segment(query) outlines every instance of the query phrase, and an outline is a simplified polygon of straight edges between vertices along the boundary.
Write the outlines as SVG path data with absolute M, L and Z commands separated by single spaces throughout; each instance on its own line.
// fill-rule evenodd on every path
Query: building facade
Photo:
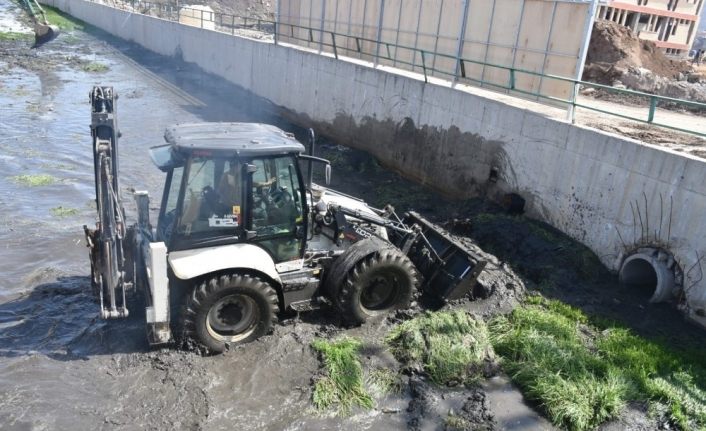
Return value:
M 705 0 L 622 0 L 614 1 L 610 0 L 605 4 L 600 6 L 598 13 L 598 19 L 610 20 L 630 28 L 639 38 L 654 41 L 657 47 L 664 49 L 667 54 L 677 56 L 686 56 L 696 35 Z

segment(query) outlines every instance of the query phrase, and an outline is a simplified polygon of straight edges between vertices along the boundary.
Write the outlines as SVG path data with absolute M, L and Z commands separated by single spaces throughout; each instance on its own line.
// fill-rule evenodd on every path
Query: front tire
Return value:
M 187 302 L 184 321 L 185 335 L 203 346 L 213 353 L 221 353 L 231 346 L 251 342 L 270 331 L 275 321 L 278 308 L 277 293 L 270 284 L 257 277 L 244 274 L 234 274 L 214 277 L 206 280 L 195 287 Z
M 400 250 L 393 248 L 386 248 L 373 253 L 361 259 L 351 268 L 347 271 L 346 275 L 338 289 L 338 296 L 335 301 L 339 307 L 345 319 L 354 324 L 362 324 L 370 318 L 384 314 L 396 309 L 403 309 L 408 308 L 419 284 L 419 276 L 412 262 Z

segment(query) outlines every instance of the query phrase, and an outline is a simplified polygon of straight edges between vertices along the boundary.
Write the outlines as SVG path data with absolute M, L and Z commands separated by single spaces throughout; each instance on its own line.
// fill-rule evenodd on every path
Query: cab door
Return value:
M 269 252 L 276 264 L 300 259 L 303 255 L 305 245 L 306 219 L 306 203 L 303 192 L 304 188 L 296 159 L 291 155 L 257 158 L 248 162 L 253 166 L 254 171 L 247 182 L 250 189 L 248 195 L 249 201 L 247 206 L 249 229 L 254 235 L 252 242 L 258 244 Z

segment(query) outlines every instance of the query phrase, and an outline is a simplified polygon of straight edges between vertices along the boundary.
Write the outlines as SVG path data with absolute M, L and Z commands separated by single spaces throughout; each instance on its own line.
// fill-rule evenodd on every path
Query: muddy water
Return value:
M 122 185 L 147 190 L 158 197 L 163 176 L 150 163 L 146 151 L 149 146 L 161 143 L 164 126 L 176 122 L 226 120 L 231 121 L 266 120 L 265 116 L 254 117 L 250 105 L 241 110 L 237 94 L 209 92 L 210 77 L 150 56 L 128 45 L 112 45 L 76 31 L 70 43 L 61 40 L 41 51 L 22 54 L 33 72 L 16 67 L 14 53 L 4 50 L 0 127 L 0 243 L 3 247 L 0 262 L 0 416 L 4 429 L 92 429 L 97 428 L 192 429 L 196 428 L 283 429 L 308 429 L 309 382 L 319 365 L 308 347 L 318 325 L 293 325 L 278 328 L 277 334 L 221 357 L 210 358 L 174 351 L 150 352 L 145 343 L 144 328 L 141 317 L 108 324 L 96 318 L 96 305 L 88 295 L 88 267 L 81 225 L 94 222 L 92 163 L 90 147 L 88 92 L 93 84 L 112 84 L 121 95 L 118 108 L 122 133 L 121 145 Z M 108 71 L 100 74 L 88 73 L 61 59 L 68 52 L 86 60 L 107 65 Z M 20 176 L 48 176 L 52 184 L 32 186 L 22 183 Z M 203 101 L 176 87 L 175 83 L 206 96 Z M 322 420 L 315 428 L 338 428 L 337 421 Z M 68 216 L 56 216 L 59 208 L 71 210 Z

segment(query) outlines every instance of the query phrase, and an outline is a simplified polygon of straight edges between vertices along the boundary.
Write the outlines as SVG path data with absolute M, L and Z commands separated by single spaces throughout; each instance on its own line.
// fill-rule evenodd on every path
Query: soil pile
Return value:
M 595 22 L 586 58 L 586 70 L 584 74 L 584 80 L 589 72 L 596 69 L 603 68 L 619 72 L 628 68 L 644 68 L 661 77 L 672 79 L 678 78 L 679 74 L 690 71 L 690 66 L 688 62 L 669 59 L 661 50 L 657 48 L 654 42 L 640 39 L 629 28 L 613 22 L 600 20 Z M 599 74 L 596 78 L 602 78 Z M 609 84 L 612 82 L 603 82 Z
M 583 80 L 612 86 L 618 88 L 625 88 L 673 98 L 685 99 L 702 102 L 706 101 L 706 78 L 692 70 L 691 64 L 685 61 L 669 59 L 652 41 L 642 40 L 628 28 L 612 22 L 600 20 L 595 22 L 588 50 L 583 76 Z M 628 95 L 618 94 L 605 95 L 603 91 L 590 88 L 585 91 L 599 98 L 628 98 L 627 103 L 633 102 Z M 645 98 L 640 98 L 639 103 L 647 102 Z

